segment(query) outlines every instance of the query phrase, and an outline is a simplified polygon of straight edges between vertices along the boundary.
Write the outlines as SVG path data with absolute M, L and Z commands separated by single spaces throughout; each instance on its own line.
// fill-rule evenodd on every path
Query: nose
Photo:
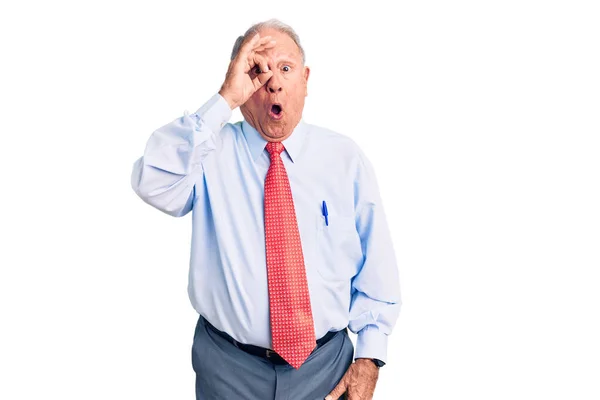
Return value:
M 270 93 L 274 93 L 282 91 L 282 86 L 280 82 L 278 76 L 277 78 L 275 73 L 269 80 L 266 85 L 267 89 Z

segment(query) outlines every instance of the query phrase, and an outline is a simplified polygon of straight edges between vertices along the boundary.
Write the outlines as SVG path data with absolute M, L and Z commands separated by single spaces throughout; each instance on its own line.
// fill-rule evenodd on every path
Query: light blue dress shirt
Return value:
M 264 182 L 270 163 L 265 141 L 248 122 L 228 123 L 232 111 L 222 96 L 216 94 L 194 114 L 187 113 L 152 133 L 143 156 L 134 163 L 131 181 L 133 189 L 145 202 L 170 215 L 180 217 L 192 211 L 193 227 L 188 292 L 193 308 L 217 327 L 242 343 L 271 348 L 271 342 L 264 230 Z M 358 334 L 354 358 L 376 358 L 387 362 L 387 341 L 398 316 L 401 304 L 398 272 L 392 243 L 372 165 L 349 137 L 301 121 L 284 143 L 282 157 L 290 182 L 303 250 L 316 336 L 320 338 L 329 331 L 347 328 Z M 328 210 L 328 226 L 321 210 L 324 200 Z

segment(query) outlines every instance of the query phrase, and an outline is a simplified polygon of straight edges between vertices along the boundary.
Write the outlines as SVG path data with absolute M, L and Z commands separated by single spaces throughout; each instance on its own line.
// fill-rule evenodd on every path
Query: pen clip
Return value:
M 326 226 L 328 226 L 328 212 L 326 202 L 327 201 L 323 200 L 322 205 L 322 213 L 325 219 Z

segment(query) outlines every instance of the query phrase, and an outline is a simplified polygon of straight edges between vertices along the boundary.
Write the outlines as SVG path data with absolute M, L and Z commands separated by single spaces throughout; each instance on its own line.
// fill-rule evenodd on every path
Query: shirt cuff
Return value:
M 368 325 L 361 329 L 358 333 L 355 352 L 354 359 L 361 358 L 375 358 L 387 363 L 387 357 L 388 335 L 380 331 L 376 325 Z
M 201 119 L 206 126 L 215 134 L 219 133 L 231 117 L 232 111 L 227 102 L 218 92 L 212 97 L 202 106 L 194 114 L 197 118 Z

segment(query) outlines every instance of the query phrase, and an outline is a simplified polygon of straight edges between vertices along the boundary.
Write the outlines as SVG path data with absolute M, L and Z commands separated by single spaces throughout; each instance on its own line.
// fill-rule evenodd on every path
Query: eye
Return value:
M 262 71 L 261 70 L 259 66 L 257 66 L 259 65 L 255 66 L 254 71 L 256 74 L 261 74 Z
M 289 72 L 291 69 L 291 67 L 287 65 L 283 66 L 282 70 L 285 72 Z

